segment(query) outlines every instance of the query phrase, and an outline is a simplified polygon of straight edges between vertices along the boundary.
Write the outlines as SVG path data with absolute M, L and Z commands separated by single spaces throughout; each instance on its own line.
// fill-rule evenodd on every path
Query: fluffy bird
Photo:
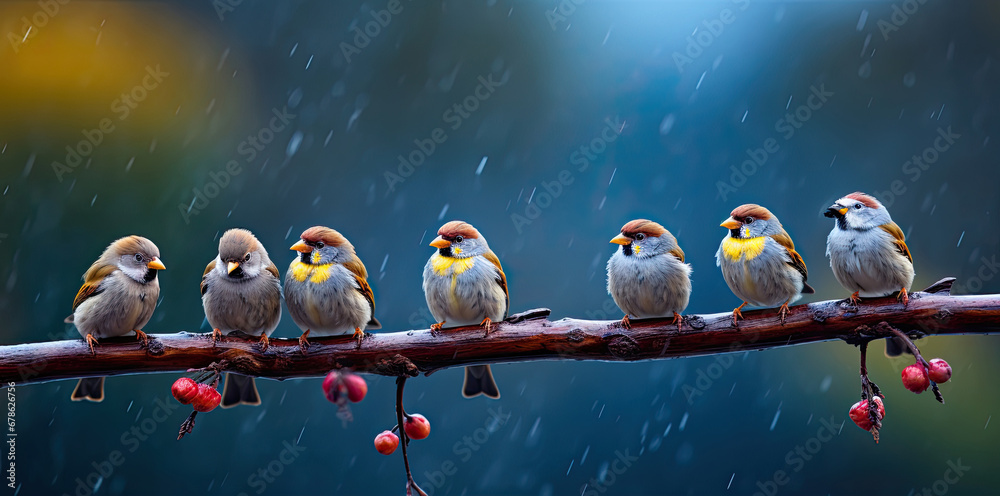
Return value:
M 109 245 L 83 276 L 84 282 L 73 302 L 74 313 L 66 318 L 66 322 L 75 324 L 78 331 L 88 344 L 92 353 L 97 354 L 94 347 L 100 338 L 121 336 L 133 331 L 144 347 L 148 345 L 148 336 L 140 329 L 147 324 L 153 314 L 159 294 L 158 270 L 165 270 L 158 248 L 151 240 L 135 235 L 118 239 Z M 99 402 L 104 399 L 103 389 L 104 381 L 104 377 L 80 379 L 71 396 L 72 401 L 86 400 Z
M 364 328 L 377 329 L 382 327 L 374 317 L 374 294 L 367 281 L 367 271 L 351 243 L 337 231 L 326 227 L 316 226 L 304 231 L 291 249 L 298 252 L 298 256 L 292 261 L 285 275 L 284 296 L 289 313 L 294 321 L 304 332 L 298 340 L 303 350 L 308 346 L 307 338 L 310 333 L 320 336 L 340 335 L 352 332 L 360 345 Z
M 477 229 L 463 221 L 451 221 L 441 227 L 436 238 L 429 244 L 438 250 L 428 260 L 423 273 L 423 288 L 428 308 L 437 322 L 431 326 L 432 330 L 440 330 L 445 323 L 452 327 L 480 324 L 489 333 L 493 322 L 505 320 L 509 307 L 509 301 L 506 278 L 498 258 L 492 251 Z M 463 397 L 472 397 L 482 394 L 491 398 L 499 398 L 499 392 L 489 365 L 466 367 L 463 388 Z
M 716 255 L 716 259 L 730 290 L 744 302 L 733 310 L 733 322 L 736 326 L 738 319 L 743 317 L 740 310 L 748 304 L 763 307 L 773 307 L 780 304 L 779 315 L 782 325 L 789 311 L 788 305 L 800 298 L 802 294 L 814 293 L 814 289 L 807 284 L 807 268 L 802 258 L 795 250 L 792 240 L 779 221 L 768 209 L 756 204 L 745 204 L 733 210 L 731 216 L 720 225 L 730 231 L 722 241 Z
M 887 210 L 877 199 L 857 191 L 840 199 L 827 209 L 824 215 L 835 219 L 835 224 L 828 237 L 826 254 L 830 259 L 830 265 L 835 277 L 844 288 L 854 293 L 849 297 L 852 304 L 860 303 L 860 297 L 878 297 L 888 295 L 898 291 L 898 298 L 905 306 L 908 302 L 908 290 L 914 279 L 915 273 L 911 254 L 905 242 L 905 236 L 897 224 L 893 222 Z M 886 340 L 886 354 L 892 356 L 900 355 L 907 347 L 899 340 Z
M 260 335 L 260 347 L 265 351 L 268 346 L 268 337 L 277 326 L 280 319 L 281 286 L 278 270 L 261 244 L 250 231 L 242 229 L 229 229 L 220 239 L 218 256 L 208 264 L 203 275 L 201 286 L 202 301 L 207 320 L 213 328 L 213 340 L 237 330 L 250 335 Z M 221 406 L 228 408 L 242 403 L 253 405 L 261 404 L 254 379 L 229 373 L 226 377 Z
M 625 314 L 621 324 L 626 328 L 630 326 L 629 317 L 644 318 L 655 318 L 673 316 L 673 322 L 680 330 L 682 322 L 681 314 L 688 304 L 691 291 L 691 266 L 684 262 L 684 253 L 679 246 L 675 237 L 660 224 L 646 219 L 629 221 L 610 242 L 621 246 L 621 250 L 616 250 L 607 263 L 607 290 L 619 307 Z

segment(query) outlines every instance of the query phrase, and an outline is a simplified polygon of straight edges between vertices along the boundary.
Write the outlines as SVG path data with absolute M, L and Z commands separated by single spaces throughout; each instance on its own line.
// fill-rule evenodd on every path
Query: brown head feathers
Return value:
M 473 226 L 463 221 L 454 220 L 445 224 L 439 229 L 438 234 L 439 235 L 446 239 L 453 239 L 458 236 L 468 239 L 480 238 L 480 234 Z
M 119 239 L 115 241 L 105 250 L 104 255 L 116 259 L 124 255 L 132 255 L 140 252 L 148 258 L 156 257 L 160 256 L 159 250 L 153 242 L 146 238 L 139 236 L 131 235 Z
M 768 220 L 774 217 L 769 210 L 757 204 L 745 204 L 738 207 L 731 212 L 731 218 L 741 221 L 747 217 L 752 217 L 755 219 Z
M 846 196 L 846 197 L 859 202 L 870 208 L 877 209 L 880 205 L 878 201 L 874 198 L 864 193 L 860 192 L 856 192 Z
M 327 245 L 336 247 L 345 244 L 349 244 L 346 238 L 337 231 L 333 229 L 322 226 L 314 226 L 304 231 L 301 236 L 302 240 L 313 244 L 321 242 Z
M 647 236 L 658 237 L 667 232 L 667 231 L 661 224 L 645 219 L 637 219 L 629 222 L 622 227 L 621 232 L 624 235 L 630 237 L 635 237 L 636 234 L 642 233 Z
M 222 260 L 237 260 L 241 259 L 248 253 L 262 248 L 262 246 L 251 232 L 244 229 L 235 228 L 229 230 L 224 233 L 220 240 L 219 247 L 219 255 Z

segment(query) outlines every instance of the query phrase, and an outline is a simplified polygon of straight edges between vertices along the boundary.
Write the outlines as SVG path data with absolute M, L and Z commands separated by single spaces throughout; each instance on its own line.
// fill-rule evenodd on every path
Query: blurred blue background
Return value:
M 847 297 L 828 269 L 824 240 L 833 223 L 820 214 L 833 200 L 858 189 L 880 197 L 906 234 L 917 272 L 914 290 L 954 275 L 965 293 L 996 293 L 1000 169 L 995 159 L 1000 99 L 1000 4 L 992 1 L 800 1 L 654 2 L 650 1 L 270 2 L 261 1 L 97 2 L 0 3 L 0 107 L 0 307 L 3 344 L 80 337 L 63 322 L 86 268 L 116 237 L 139 233 L 157 242 L 168 270 L 161 273 L 161 302 L 146 332 L 206 331 L 197 283 L 225 228 L 254 230 L 283 272 L 299 232 L 317 223 L 338 229 L 353 242 L 371 274 L 378 316 L 387 332 L 430 325 L 420 284 L 431 238 L 442 222 L 457 218 L 476 224 L 505 265 L 513 312 L 545 305 L 557 317 L 621 318 L 605 289 L 604 264 L 615 247 L 607 242 L 630 218 L 655 218 L 675 234 L 695 271 L 689 314 L 728 311 L 738 304 L 715 268 L 714 253 L 725 231 L 717 225 L 740 203 L 762 202 L 782 220 L 810 269 L 811 301 Z M 919 494 L 924 488 L 962 495 L 996 491 L 998 450 L 997 341 L 988 335 L 921 339 L 926 357 L 947 357 L 956 374 L 943 388 L 947 405 L 905 391 L 897 379 L 906 362 L 873 354 L 869 369 L 886 394 L 887 417 L 879 445 L 846 418 L 859 393 L 857 350 L 841 341 L 722 356 L 627 364 L 559 361 L 494 366 L 502 400 L 461 400 L 458 368 L 408 382 L 406 407 L 431 419 L 432 436 L 410 444 L 415 479 L 432 494 Z M 372 437 L 394 424 L 392 379 L 369 376 L 370 393 L 345 429 L 320 391 L 320 380 L 258 381 L 264 405 L 200 414 L 195 432 L 178 443 L 174 436 L 186 410 L 153 420 L 177 373 L 112 378 L 103 404 L 70 403 L 72 380 L 17 388 L 18 494 L 72 494 L 117 449 L 125 458 L 97 487 L 98 494 L 401 494 L 404 482 L 401 456 L 375 453 Z M 700 372 L 717 377 L 689 399 L 684 386 L 696 387 Z M 274 336 L 299 335 L 287 312 Z

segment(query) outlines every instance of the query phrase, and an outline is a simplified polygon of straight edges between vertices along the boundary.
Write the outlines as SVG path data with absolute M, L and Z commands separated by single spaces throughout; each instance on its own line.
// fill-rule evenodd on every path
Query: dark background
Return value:
M 1000 170 L 996 165 L 1000 81 L 997 65 L 1000 4 L 993 2 L 644 2 L 408 1 L 349 62 L 343 50 L 388 2 L 243 2 L 219 14 L 211 1 L 104 3 L 73 0 L 49 17 L 38 3 L 0 3 L 0 148 L 0 342 L 7 344 L 80 337 L 63 322 L 85 270 L 111 240 L 131 233 L 156 241 L 168 270 L 161 274 L 162 300 L 146 332 L 207 331 L 197 286 L 225 228 L 254 230 L 283 272 L 293 255 L 287 249 L 303 229 L 319 223 L 338 229 L 352 241 L 371 273 L 378 317 L 388 332 L 429 325 L 420 283 L 432 236 L 442 222 L 458 217 L 477 225 L 505 265 L 513 312 L 545 305 L 557 317 L 621 318 L 605 290 L 605 263 L 615 247 L 607 242 L 631 218 L 657 219 L 676 235 L 694 269 L 690 313 L 725 312 L 738 304 L 715 267 L 714 253 L 725 231 L 717 225 L 741 202 L 762 202 L 782 220 L 810 269 L 811 301 L 847 296 L 830 273 L 823 249 L 831 223 L 820 211 L 842 195 L 859 189 L 880 196 L 906 235 L 917 269 L 914 290 L 954 275 L 967 293 L 1000 292 L 996 271 Z M 859 393 L 857 349 L 839 341 L 723 356 L 629 364 L 564 361 L 495 366 L 502 400 L 460 399 L 460 369 L 410 381 L 406 407 L 431 419 L 432 437 L 411 444 L 415 478 L 435 494 L 581 494 L 679 494 L 752 494 L 782 469 L 791 475 L 776 494 L 907 494 L 937 485 L 952 494 L 984 494 L 997 488 L 998 436 L 997 339 L 985 335 L 920 340 L 925 356 L 948 358 L 956 376 L 943 387 L 947 405 L 904 391 L 897 377 L 907 362 L 872 353 L 869 370 L 887 394 L 887 418 L 879 445 L 846 418 Z M 180 442 L 173 438 L 187 410 L 177 409 L 142 443 L 121 436 L 151 417 L 177 373 L 112 378 L 103 404 L 70 403 L 71 380 L 17 388 L 17 494 L 68 494 L 116 449 L 125 459 L 99 486 L 97 494 L 401 494 L 404 482 L 401 457 L 376 454 L 371 439 L 394 423 L 392 379 L 369 377 L 370 391 L 345 429 L 320 391 L 320 380 L 259 381 L 264 405 L 200 414 L 195 432 Z M 386 175 L 440 126 L 448 138 L 390 192 Z M 285 107 L 296 117 L 251 161 L 239 145 Z M 78 167 L 56 173 L 67 152 L 106 117 L 116 126 Z M 114 101 L 157 66 L 167 74 L 124 118 Z M 788 138 L 778 121 L 807 103 L 812 87 L 834 93 Z M 921 172 L 906 163 L 949 128 L 960 137 Z M 780 148 L 743 180 L 732 172 L 770 137 Z M 478 107 L 455 130 L 444 112 L 469 96 Z M 829 419 L 845 426 L 829 442 L 809 442 Z M 207 186 L 233 159 L 241 168 L 220 190 Z M 684 386 L 694 387 L 701 372 L 718 377 L 689 403 Z M 483 441 L 491 407 L 512 416 Z M 474 98 L 480 76 L 502 83 L 483 101 Z M 950 462 L 972 467 L 954 485 L 943 482 Z M 286 441 L 306 448 L 286 465 L 278 461 Z M 618 475 L 610 464 L 625 451 L 639 458 Z M 286 314 L 274 336 L 293 337 L 300 332 Z M 262 487 L 248 478 L 269 466 L 278 476 Z M 468 460 L 453 444 L 479 434 Z M 883 37 L 882 29 L 903 7 L 912 12 Z M 542 196 L 564 169 L 573 182 Z M 806 445 L 820 450 L 799 464 L 794 449 Z M 704 44 L 680 65 L 691 36 Z M 452 476 L 432 476 L 450 459 L 458 469 Z M 24 17 L 41 19 L 26 39 Z M 195 191 L 213 191 L 213 199 L 194 202 Z M 513 214 L 535 216 L 518 226 Z

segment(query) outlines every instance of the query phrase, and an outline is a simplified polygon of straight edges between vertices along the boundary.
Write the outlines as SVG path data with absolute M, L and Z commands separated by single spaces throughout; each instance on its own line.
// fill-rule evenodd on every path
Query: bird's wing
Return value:
M 78 292 L 74 300 L 73 305 L 74 310 L 87 299 L 99 294 L 104 290 L 99 287 L 106 277 L 118 269 L 114 264 L 99 265 L 94 264 L 84 275 L 84 283 Z
M 685 260 L 685 255 L 681 248 L 678 245 L 676 248 L 668 252 L 670 254 L 674 256 L 680 260 L 682 262 L 686 261 Z
M 793 241 L 787 233 L 783 231 L 780 233 L 770 237 L 785 248 L 790 258 L 789 264 L 802 274 L 804 283 L 807 279 L 807 268 L 802 258 L 794 248 Z
M 894 244 L 899 253 L 906 257 L 911 263 L 913 262 L 911 254 L 905 242 L 905 238 L 904 234 L 897 224 L 891 221 L 889 223 L 881 225 L 878 227 L 890 234 L 894 239 Z
M 278 269 L 274 263 L 272 260 L 266 268 L 266 270 L 272 274 L 276 279 L 280 280 L 280 274 Z
M 200 286 L 201 294 L 204 295 L 208 290 L 208 286 L 207 277 L 210 272 L 213 271 L 216 265 L 216 260 L 212 260 L 207 266 L 203 274 L 203 278 L 202 278 Z
M 357 289 L 365 298 L 369 303 L 372 314 L 372 320 L 374 320 L 374 295 L 372 290 L 366 280 L 367 276 L 367 272 L 365 267 L 360 258 L 355 257 L 354 259 L 343 264 L 343 266 L 353 274 L 357 285 Z
M 495 267 L 498 273 L 497 282 L 503 290 L 505 297 L 505 307 L 504 318 L 506 318 L 509 311 L 509 296 L 506 278 L 500 262 L 497 256 L 490 250 L 482 256 L 492 263 Z

